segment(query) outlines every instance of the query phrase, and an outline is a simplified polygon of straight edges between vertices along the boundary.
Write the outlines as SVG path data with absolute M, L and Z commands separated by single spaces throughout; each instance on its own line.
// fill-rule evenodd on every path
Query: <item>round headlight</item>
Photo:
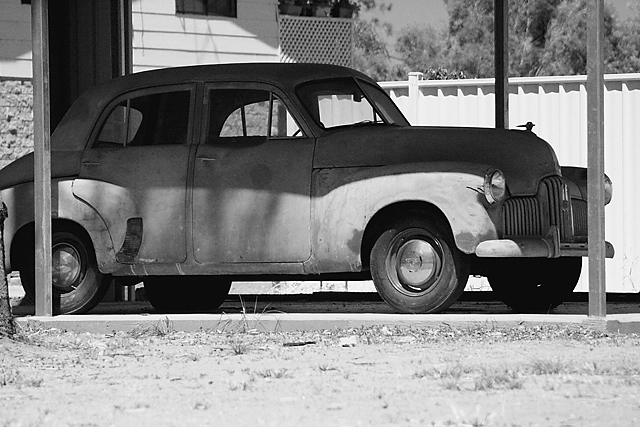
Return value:
M 605 200 L 605 205 L 609 204 L 611 202 L 612 198 L 612 194 L 613 190 L 612 186 L 612 182 L 609 177 L 605 174 L 604 176 L 604 180 Z
M 486 198 L 489 203 L 494 203 L 502 201 L 506 195 L 506 182 L 504 174 L 499 170 L 496 169 L 489 172 L 485 175 L 484 188 L 484 193 Z

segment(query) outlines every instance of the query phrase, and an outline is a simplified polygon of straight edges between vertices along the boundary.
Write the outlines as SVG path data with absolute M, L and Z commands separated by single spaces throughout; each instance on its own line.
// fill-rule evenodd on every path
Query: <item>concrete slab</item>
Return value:
M 261 332 L 309 331 L 364 327 L 379 325 L 410 327 L 440 327 L 444 325 L 459 328 L 487 324 L 497 328 L 510 328 L 522 326 L 555 325 L 586 327 L 613 332 L 640 334 L 640 314 L 622 314 L 609 316 L 605 319 L 590 319 L 587 315 L 479 314 L 448 314 L 414 315 L 378 313 L 270 313 L 247 314 L 237 313 L 231 314 L 222 313 L 218 314 L 112 314 L 66 315 L 51 317 L 40 317 L 30 316 L 15 318 L 19 326 L 51 328 L 77 332 L 87 332 L 97 334 L 111 334 L 118 331 L 130 332 L 135 331 L 182 331 L 187 332 L 210 331 L 248 331 L 253 330 Z

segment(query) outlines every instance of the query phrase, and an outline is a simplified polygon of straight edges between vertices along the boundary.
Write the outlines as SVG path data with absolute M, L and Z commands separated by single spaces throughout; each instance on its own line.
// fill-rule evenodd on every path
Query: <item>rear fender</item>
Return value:
M 68 206 L 82 205 L 85 216 L 83 224 L 93 239 L 93 233 L 110 238 L 108 246 L 105 238 L 101 242 L 100 250 L 95 244 L 99 266 L 107 272 L 113 272 L 120 266 L 115 257 L 118 248 L 122 247 L 124 242 L 127 228 L 127 220 L 138 216 L 136 203 L 128 190 L 124 188 L 107 182 L 83 179 L 75 179 L 71 188 L 72 196 L 78 201 Z
M 115 252 L 113 242 L 107 226 L 99 214 L 86 203 L 74 196 L 72 189 L 74 180 L 62 178 L 52 180 L 51 189 L 51 204 L 52 224 L 60 220 L 72 221 L 80 226 L 88 233 L 94 247 L 99 268 L 102 273 L 109 273 L 115 270 Z M 19 268 L 20 242 L 14 237 L 27 236 L 31 231 L 35 221 L 34 214 L 34 188 L 32 182 L 20 184 L 2 191 L 2 198 L 8 208 L 9 216 L 5 223 L 5 248 L 10 248 L 7 264 L 7 271 Z

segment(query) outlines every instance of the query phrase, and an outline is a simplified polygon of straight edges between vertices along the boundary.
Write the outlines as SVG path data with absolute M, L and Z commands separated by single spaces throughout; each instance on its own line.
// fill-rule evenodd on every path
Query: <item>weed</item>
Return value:
M 149 336 L 165 337 L 174 333 L 175 331 L 172 321 L 165 315 L 165 318 L 160 320 L 157 324 L 146 327 L 140 325 L 135 327 L 129 334 L 132 338 L 151 337 Z
M 3 367 L 5 366 L 0 366 L 0 386 L 5 386 L 16 383 L 20 377 L 19 371 L 9 368 Z
M 259 370 L 255 371 L 255 374 L 263 378 L 273 378 L 277 379 L 286 378 L 290 377 L 291 375 L 287 373 L 287 369 L 286 368 L 276 369 L 272 369 L 271 368 L 267 369 Z
M 473 371 L 473 367 L 463 365 L 459 362 L 457 362 L 453 364 L 448 364 L 444 366 L 435 366 L 431 369 L 431 373 L 434 378 L 439 379 L 445 379 L 449 378 L 458 379 L 464 374 L 468 374 Z
M 198 401 L 196 402 L 195 403 L 193 409 L 198 410 L 206 410 L 210 408 L 211 404 L 207 402 L 204 402 Z
M 455 391 L 460 390 L 459 381 L 458 379 L 450 378 L 443 380 L 442 383 L 443 387 L 448 390 L 453 390 Z
M 517 371 L 507 368 L 505 368 L 494 370 L 484 367 L 480 371 L 480 375 L 474 379 L 474 390 L 478 391 L 498 388 L 503 389 L 522 389 L 524 381 L 520 377 Z
M 540 359 L 534 360 L 531 364 L 531 370 L 534 375 L 557 375 L 563 373 L 567 373 L 568 369 L 570 365 L 566 363 L 559 358 L 553 359 Z
M 0 367 L 0 387 L 12 385 L 18 388 L 27 387 L 37 388 L 41 386 L 44 380 L 40 377 L 23 377 L 21 373 L 17 370 L 10 368 Z
M 452 405 L 452 410 L 456 419 L 456 422 L 449 421 L 449 425 L 456 426 L 464 426 L 479 427 L 492 426 L 496 424 L 496 419 L 498 416 L 498 412 L 490 412 L 483 415 L 481 414 L 480 405 L 477 405 L 474 416 L 469 417 L 465 416 L 464 412 Z
M 336 367 L 332 366 L 323 363 L 319 365 L 318 364 L 318 369 L 323 372 L 332 371 L 338 369 Z
M 237 339 L 232 339 L 229 344 L 232 351 L 234 355 L 241 355 L 247 353 L 249 349 L 249 345 L 245 342 L 243 340 Z
M 229 383 L 229 389 L 232 391 L 245 391 L 249 390 L 250 386 L 250 381 L 243 381 L 239 382 L 233 381 Z

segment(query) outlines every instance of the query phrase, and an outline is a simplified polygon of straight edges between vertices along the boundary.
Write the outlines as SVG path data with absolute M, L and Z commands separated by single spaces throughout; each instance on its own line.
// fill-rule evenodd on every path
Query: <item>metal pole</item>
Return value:
M 51 209 L 50 121 L 49 66 L 48 0 L 33 0 L 31 5 L 33 85 L 34 99 L 34 177 L 35 227 L 35 316 L 52 316 L 52 278 Z
M 604 0 L 588 0 L 587 60 L 588 156 L 588 237 L 589 277 L 589 317 L 606 318 L 605 251 L 604 185 L 604 57 L 603 53 L 604 27 Z
M 509 73 L 508 36 L 508 0 L 494 0 L 494 8 L 495 52 L 494 56 L 495 62 L 495 126 L 499 129 L 509 129 L 509 109 L 508 105 L 509 87 L 508 77 Z

